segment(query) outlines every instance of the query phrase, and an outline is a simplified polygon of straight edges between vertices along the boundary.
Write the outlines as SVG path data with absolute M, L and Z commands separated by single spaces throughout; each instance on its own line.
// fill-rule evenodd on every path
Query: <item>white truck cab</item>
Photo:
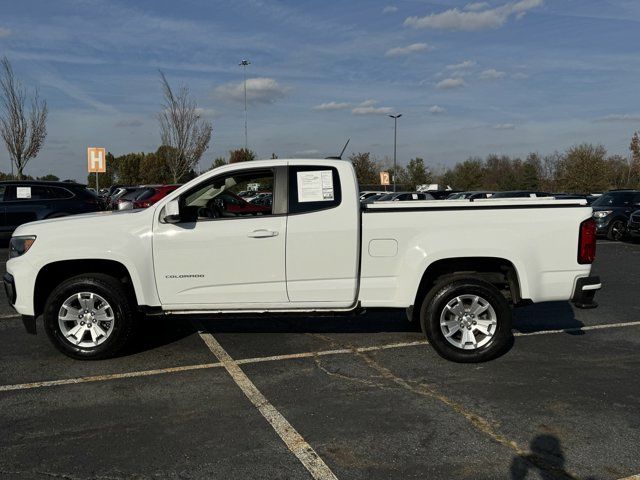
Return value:
M 37 317 L 43 319 L 44 329 L 59 350 L 75 358 L 101 358 L 114 355 L 129 341 L 140 314 L 202 314 L 346 312 L 379 307 L 407 309 L 409 319 L 420 325 L 435 349 L 446 358 L 462 362 L 483 361 L 501 354 L 511 335 L 511 306 L 525 303 L 572 299 L 579 307 L 591 307 L 600 282 L 589 274 L 595 253 L 595 230 L 589 206 L 578 200 L 530 199 L 480 200 L 469 202 L 415 201 L 411 202 L 376 202 L 361 207 L 357 182 L 352 165 L 348 161 L 291 159 L 243 162 L 220 167 L 190 181 L 147 210 L 98 213 L 29 223 L 14 231 L 4 282 L 10 302 L 23 317 L 27 330 L 35 334 Z M 268 202 L 248 203 L 237 195 L 254 183 L 273 193 Z

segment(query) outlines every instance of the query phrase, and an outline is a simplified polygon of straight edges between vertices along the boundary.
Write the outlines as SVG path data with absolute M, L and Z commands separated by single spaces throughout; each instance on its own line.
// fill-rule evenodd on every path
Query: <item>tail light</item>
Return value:
M 580 224 L 578 252 L 578 264 L 591 264 L 595 260 L 596 246 L 596 223 L 593 218 L 589 218 Z

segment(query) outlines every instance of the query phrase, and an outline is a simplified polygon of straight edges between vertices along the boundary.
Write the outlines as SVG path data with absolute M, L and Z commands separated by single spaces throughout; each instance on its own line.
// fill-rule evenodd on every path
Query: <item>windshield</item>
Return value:
M 629 205 L 633 200 L 636 194 L 631 192 L 627 193 L 608 193 L 601 196 L 592 203 L 592 206 L 615 207 L 620 207 Z

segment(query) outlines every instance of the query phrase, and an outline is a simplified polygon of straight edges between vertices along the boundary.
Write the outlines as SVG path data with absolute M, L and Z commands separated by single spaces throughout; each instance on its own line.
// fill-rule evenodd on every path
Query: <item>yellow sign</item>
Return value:
M 89 147 L 87 150 L 88 172 L 91 173 L 102 173 L 106 172 L 106 152 L 105 148 L 99 147 Z
M 390 176 L 389 172 L 380 172 L 380 184 L 383 185 L 390 185 Z

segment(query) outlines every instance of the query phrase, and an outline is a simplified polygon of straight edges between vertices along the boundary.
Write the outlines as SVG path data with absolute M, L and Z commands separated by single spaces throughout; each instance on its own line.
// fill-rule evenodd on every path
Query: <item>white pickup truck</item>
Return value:
M 354 168 L 345 160 L 294 160 L 249 161 L 223 166 L 194 179 L 146 210 L 98 213 L 34 222 L 20 226 L 13 234 L 3 282 L 9 299 L 31 333 L 36 332 L 36 319 L 42 316 L 45 330 L 57 348 L 73 358 L 92 359 L 115 355 L 132 337 L 140 314 L 229 314 L 274 312 L 303 315 L 332 312 L 354 312 L 381 307 L 406 309 L 410 320 L 421 326 L 433 348 L 443 357 L 460 362 L 478 362 L 500 355 L 511 338 L 512 306 L 535 302 L 572 300 L 578 307 L 594 307 L 593 297 L 601 282 L 589 274 L 595 254 L 595 228 L 591 210 L 584 201 L 544 199 L 383 202 L 360 206 Z M 249 184 L 259 184 L 261 191 L 272 192 L 272 200 L 252 205 L 237 195 Z

